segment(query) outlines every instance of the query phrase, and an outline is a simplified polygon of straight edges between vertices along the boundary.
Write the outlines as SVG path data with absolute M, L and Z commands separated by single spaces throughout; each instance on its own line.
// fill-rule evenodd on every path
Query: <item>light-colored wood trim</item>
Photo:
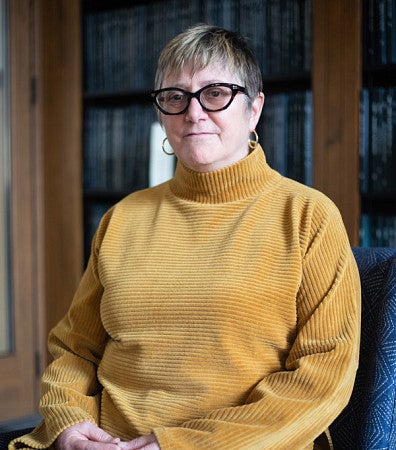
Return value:
M 313 160 L 314 167 L 313 180 L 314 186 L 329 196 L 339 208 L 343 217 L 352 245 L 359 245 L 360 198 L 359 191 L 359 111 L 361 82 L 361 0 L 313 0 L 313 69 L 312 74 L 314 115 L 313 134 L 314 149 Z
M 82 124 L 81 31 L 80 16 L 80 0 L 36 0 L 35 17 L 36 52 L 35 67 L 37 92 L 36 107 L 37 112 L 36 135 L 36 145 L 39 150 L 37 162 L 40 174 L 37 187 L 39 194 L 38 213 L 39 231 L 38 235 L 40 270 L 38 282 L 41 301 L 39 314 L 46 326 L 41 329 L 39 338 L 42 348 L 46 343 L 48 333 L 66 312 L 82 274 L 83 260 L 82 180 L 81 174 L 82 142 L 81 130 Z M 47 361 L 44 357 L 41 364 L 43 369 Z
M 83 263 L 82 224 L 81 140 L 82 106 L 80 0 L 11 0 L 10 7 L 11 48 L 10 53 L 11 109 L 12 207 L 12 260 L 15 330 L 15 352 L 0 359 L 0 421 L 31 414 L 37 411 L 39 392 L 39 374 L 47 364 L 46 343 L 49 330 L 57 323 L 67 310 L 81 276 Z M 37 355 L 40 356 L 39 370 L 37 372 Z
M 0 359 L 0 421 L 34 413 L 36 406 L 34 385 L 35 381 L 35 368 L 34 359 L 36 347 L 35 332 L 35 314 L 34 305 L 37 300 L 34 269 L 36 249 L 35 245 L 34 190 L 32 189 L 34 177 L 34 165 L 33 156 L 34 150 L 31 146 L 30 107 L 29 40 L 29 25 L 30 13 L 29 0 L 16 0 L 9 3 L 9 14 L 10 40 L 9 51 L 10 73 L 10 135 L 11 157 L 11 243 L 12 265 L 12 289 L 14 344 L 12 353 Z

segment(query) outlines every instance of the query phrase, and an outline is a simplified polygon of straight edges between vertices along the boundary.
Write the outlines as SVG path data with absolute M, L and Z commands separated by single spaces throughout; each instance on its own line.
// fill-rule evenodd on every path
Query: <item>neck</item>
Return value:
M 218 170 L 207 172 L 199 172 L 191 170 L 179 162 L 176 169 L 175 177 L 171 180 L 170 185 L 172 192 L 177 196 L 186 200 L 204 203 L 219 203 L 237 201 L 254 195 L 263 190 L 269 182 L 280 175 L 266 164 L 265 156 L 260 144 L 247 157 L 233 164 Z

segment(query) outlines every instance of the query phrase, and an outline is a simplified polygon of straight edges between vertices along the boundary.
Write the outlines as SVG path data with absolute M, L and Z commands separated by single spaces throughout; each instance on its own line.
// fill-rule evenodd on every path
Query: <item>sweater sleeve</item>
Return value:
M 299 449 L 312 448 L 313 441 L 328 427 L 346 405 L 351 394 L 357 369 L 360 329 L 360 283 L 356 264 L 338 210 L 335 208 L 317 220 L 313 214 L 310 235 L 302 244 L 302 275 L 300 288 L 296 299 L 297 325 L 296 335 L 283 370 L 268 375 L 254 387 L 246 403 L 241 406 L 217 409 L 211 412 L 205 417 L 189 421 L 177 428 L 158 428 L 154 430 L 162 450 L 179 449 L 210 449 L 214 448 L 231 449 Z
M 49 350 L 54 359 L 44 372 L 41 385 L 40 413 L 44 419 L 32 433 L 13 441 L 13 448 L 49 448 L 61 432 L 72 425 L 84 421 L 90 421 L 99 425 L 101 387 L 97 379 L 97 368 L 102 356 L 107 339 L 107 334 L 101 322 L 100 315 L 100 302 L 103 290 L 97 274 L 97 255 L 99 244 L 103 234 L 107 217 L 106 215 L 93 240 L 92 253 L 84 274 L 79 285 L 67 314 L 54 328 L 49 334 L 48 343 Z

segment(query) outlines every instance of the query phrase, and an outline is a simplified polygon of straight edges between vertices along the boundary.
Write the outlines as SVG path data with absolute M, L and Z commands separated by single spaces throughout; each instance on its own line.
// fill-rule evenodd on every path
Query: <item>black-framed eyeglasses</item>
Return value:
M 150 94 L 152 99 L 161 112 L 167 115 L 176 115 L 185 113 L 189 106 L 192 98 L 196 98 L 204 110 L 210 112 L 215 112 L 227 109 L 239 91 L 246 94 L 246 88 L 236 84 L 224 83 L 213 83 L 201 88 L 195 92 L 190 92 L 180 88 L 172 87 L 165 88 L 154 91 Z

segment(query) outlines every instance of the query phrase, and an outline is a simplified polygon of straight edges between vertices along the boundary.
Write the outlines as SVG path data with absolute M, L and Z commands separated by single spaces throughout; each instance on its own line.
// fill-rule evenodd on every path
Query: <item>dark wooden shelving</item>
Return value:
M 394 86 L 396 85 L 396 64 L 385 64 L 387 65 L 368 66 L 363 69 L 363 85 L 366 87 L 377 87 L 381 86 L 385 87 Z
M 118 91 L 108 91 L 86 92 L 83 95 L 83 101 L 86 106 L 104 105 L 114 106 L 119 105 L 125 105 L 135 103 L 143 104 L 146 103 L 151 103 L 150 91 L 146 90 L 122 90 Z
M 392 193 L 380 194 L 362 194 L 361 201 L 361 207 L 362 213 L 379 215 L 377 214 L 392 215 L 396 215 L 396 192 Z
M 106 110 L 121 108 L 132 111 L 134 107 L 144 108 L 151 105 L 150 93 L 153 73 L 153 56 L 150 52 L 152 48 L 147 48 L 148 54 L 144 53 L 145 45 L 140 41 L 139 53 L 131 53 L 141 62 L 136 64 L 136 70 L 139 76 L 132 72 L 136 77 L 125 78 L 126 71 L 134 69 L 122 60 L 119 66 L 120 70 L 124 70 L 120 84 L 114 81 L 113 72 L 117 66 L 110 56 L 118 54 L 112 52 L 125 42 L 134 45 L 133 34 L 123 34 L 130 19 L 129 11 L 138 6 L 138 10 L 147 21 L 149 16 L 156 11 L 150 7 L 158 6 L 161 2 L 157 1 L 105 0 L 82 0 L 83 55 L 87 57 L 87 53 L 91 48 L 94 56 L 91 61 L 96 61 L 99 71 L 92 70 L 92 66 L 86 66 L 88 59 L 83 59 L 84 86 L 83 91 L 84 126 L 86 131 L 91 130 L 92 124 L 90 112 L 94 110 L 102 124 L 102 128 L 98 129 L 91 140 L 84 135 L 84 144 L 87 144 L 88 151 L 87 156 L 110 158 L 110 165 L 113 164 L 112 155 L 108 155 L 103 145 L 93 144 L 89 148 L 90 142 L 98 136 L 106 133 L 105 128 L 116 124 L 120 127 L 120 119 L 125 127 L 123 134 L 137 135 L 134 129 L 133 119 L 128 116 L 122 117 L 122 112 L 118 111 L 117 119 L 110 112 L 106 117 Z M 279 36 L 279 42 L 276 43 L 259 30 L 253 36 L 263 36 L 266 40 L 268 54 L 277 54 L 273 61 L 265 58 L 266 53 L 257 54 L 258 59 L 267 67 L 268 72 L 282 70 L 282 73 L 264 75 L 263 80 L 265 94 L 290 93 L 311 90 L 311 76 L 309 72 L 303 71 L 310 63 L 311 59 L 309 31 L 310 27 L 303 28 L 305 23 L 310 24 L 312 19 L 310 2 L 300 4 L 306 6 L 307 15 L 301 11 L 297 17 L 299 25 L 293 24 L 301 27 L 300 40 L 301 70 L 296 68 L 295 52 L 290 50 L 291 54 L 286 59 L 280 48 L 281 42 L 283 51 L 296 42 L 287 41 L 285 35 Z M 85 223 L 88 227 L 93 226 L 87 211 L 94 210 L 97 214 L 101 204 L 113 204 L 132 191 L 146 186 L 134 186 L 127 192 L 121 192 L 109 188 L 109 190 L 102 189 L 101 182 L 90 184 L 89 180 L 85 186 L 92 188 L 83 190 Z M 202 0 L 194 0 L 192 7 L 186 0 L 186 12 L 180 11 L 181 17 L 189 25 L 203 21 L 213 13 L 213 23 L 222 26 L 222 18 L 217 16 L 215 10 L 218 6 L 229 19 L 235 12 L 226 7 L 226 2 L 220 6 L 216 1 Z M 240 11 L 237 21 L 245 30 L 249 30 L 248 21 L 254 19 L 255 11 L 250 10 L 251 14 L 245 9 Z M 160 35 L 165 34 L 160 26 L 154 36 L 150 31 L 146 39 L 153 39 L 153 45 L 159 45 Z M 283 11 L 277 8 L 275 4 L 271 4 L 271 11 L 275 14 L 280 23 Z M 122 151 L 126 154 L 133 153 L 134 149 L 125 147 Z M 125 9 L 128 20 L 123 20 L 121 9 Z M 153 20 L 162 20 L 161 16 L 154 14 Z M 97 162 L 93 159 L 90 167 L 95 169 Z M 139 134 L 148 126 L 142 123 Z M 99 45 L 95 35 L 89 33 L 97 32 L 97 38 L 102 40 Z M 121 26 L 122 31 L 117 34 L 117 26 Z M 263 4 L 263 18 L 265 18 L 265 5 Z M 110 65 L 106 65 L 107 58 L 111 61 Z M 111 43 L 105 45 L 110 36 Z M 100 90 L 101 86 L 107 86 L 105 90 Z M 103 164 L 99 164 L 103 175 Z M 103 26 L 109 20 L 109 27 Z M 179 27 L 174 24 L 175 33 Z M 132 175 L 130 183 L 134 184 Z M 275 25 L 271 21 L 271 29 Z M 87 229 L 83 232 L 87 237 Z M 157 117 L 153 113 L 153 120 Z M 94 18 L 97 13 L 101 15 Z M 96 185 L 100 190 L 95 190 Z M 143 166 L 140 170 L 146 170 Z M 274 67 L 270 65 L 275 62 Z

